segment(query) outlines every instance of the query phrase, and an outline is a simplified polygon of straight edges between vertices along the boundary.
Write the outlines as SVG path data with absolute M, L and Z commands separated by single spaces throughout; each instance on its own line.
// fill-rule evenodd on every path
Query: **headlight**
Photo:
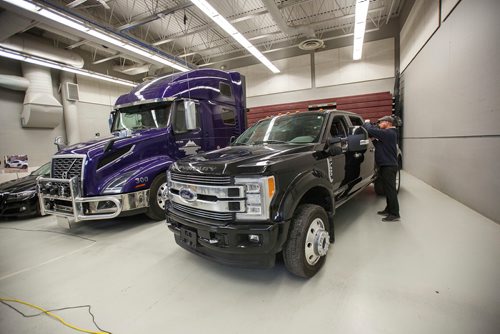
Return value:
M 10 199 L 25 200 L 31 198 L 36 194 L 36 190 L 27 190 L 29 191 L 24 191 L 16 193 L 11 193 L 9 196 Z
M 122 189 L 125 184 L 130 178 L 134 173 L 136 171 L 130 171 L 120 175 L 108 184 L 105 188 L 103 192 L 103 194 L 114 194 L 121 193 Z
M 273 175 L 268 177 L 242 178 L 235 178 L 235 184 L 245 186 L 246 210 L 244 213 L 236 213 L 236 220 L 265 220 L 269 219 L 271 201 L 274 196 L 276 190 L 275 187 L 275 180 Z

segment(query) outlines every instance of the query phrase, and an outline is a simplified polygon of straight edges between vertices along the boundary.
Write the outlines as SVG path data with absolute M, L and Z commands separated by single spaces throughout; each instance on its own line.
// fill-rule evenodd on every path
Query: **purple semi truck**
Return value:
M 210 69 L 199 69 L 162 77 L 144 83 L 134 88 L 130 93 L 120 96 L 110 116 L 110 126 L 112 137 L 77 144 L 60 149 L 52 159 L 51 178 L 38 178 L 38 189 L 42 214 L 52 214 L 57 216 L 59 221 L 69 227 L 71 223 L 86 220 L 109 219 L 119 216 L 143 213 L 155 220 L 165 219 L 166 173 L 169 166 L 178 159 L 196 153 L 209 151 L 226 146 L 246 129 L 245 83 L 243 76 L 236 72 L 228 72 Z

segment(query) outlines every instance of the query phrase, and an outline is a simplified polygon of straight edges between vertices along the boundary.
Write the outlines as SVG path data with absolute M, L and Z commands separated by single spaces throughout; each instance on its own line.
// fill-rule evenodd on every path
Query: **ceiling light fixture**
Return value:
M 30 55 L 26 55 L 16 51 L 0 47 L 0 56 L 8 58 L 22 61 L 46 67 L 52 68 L 85 76 L 94 78 L 127 86 L 134 87 L 138 85 L 137 83 L 130 81 L 86 70 L 72 67 L 64 65 L 48 60 Z
M 137 55 L 143 56 L 165 65 L 169 66 L 178 70 L 185 72 L 191 70 L 186 66 L 175 62 L 159 54 L 157 54 L 152 51 L 141 48 L 134 45 L 129 42 L 116 37 L 111 34 L 99 29 L 94 28 L 90 23 L 78 20 L 63 13 L 55 11 L 51 9 L 44 8 L 27 0 L 2 0 L 8 3 L 42 16 L 56 22 L 64 25 L 68 27 L 79 31 L 85 34 L 125 49 Z
M 195 5 L 208 16 L 218 25 L 240 44 L 269 69 L 274 73 L 280 73 L 280 70 L 273 64 L 254 46 L 240 33 L 220 14 L 205 0 L 190 0 Z
M 361 59 L 365 32 L 367 15 L 368 11 L 369 4 L 369 0 L 356 0 L 355 19 L 354 33 L 353 52 L 353 60 L 357 60 Z

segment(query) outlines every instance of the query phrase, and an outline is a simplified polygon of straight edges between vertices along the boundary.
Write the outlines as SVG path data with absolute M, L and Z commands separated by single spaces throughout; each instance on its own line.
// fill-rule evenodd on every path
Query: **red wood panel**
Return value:
M 328 103 L 337 103 L 337 110 L 351 111 L 359 114 L 366 119 L 377 119 L 383 116 L 392 115 L 392 94 L 389 92 L 380 92 L 360 95 L 313 100 L 295 102 L 291 103 L 278 104 L 251 108 L 247 115 L 249 126 L 263 118 L 281 113 L 307 111 L 309 105 L 314 105 Z

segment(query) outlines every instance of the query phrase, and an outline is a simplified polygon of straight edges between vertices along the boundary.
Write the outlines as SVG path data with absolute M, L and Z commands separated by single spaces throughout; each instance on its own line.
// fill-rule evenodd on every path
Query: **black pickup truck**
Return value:
M 173 164 L 167 174 L 168 195 L 169 199 L 166 209 L 168 227 L 175 235 L 176 242 L 187 250 L 222 263 L 247 267 L 273 267 L 277 253 L 282 252 L 286 268 L 294 274 L 303 277 L 313 277 L 323 266 L 330 244 L 334 239 L 334 214 L 336 209 L 373 182 L 376 177 L 374 158 L 374 147 L 362 125 L 364 120 L 357 114 L 333 110 L 321 111 L 312 111 L 281 115 L 259 121 L 237 138 L 232 145 L 226 148 L 185 158 Z

